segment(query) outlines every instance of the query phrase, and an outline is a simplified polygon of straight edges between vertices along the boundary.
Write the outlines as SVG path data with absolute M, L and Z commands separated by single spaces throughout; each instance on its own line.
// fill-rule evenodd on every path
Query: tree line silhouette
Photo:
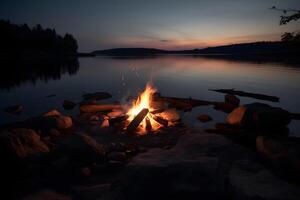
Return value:
M 0 57 L 23 57 L 28 55 L 35 56 L 53 57 L 74 56 L 76 55 L 78 47 L 76 39 L 72 35 L 67 33 L 62 37 L 56 33 L 55 29 L 46 28 L 45 29 L 39 24 L 31 28 L 26 24 L 18 25 L 10 23 L 10 21 L 0 20 Z
M 283 13 L 285 15 L 280 16 L 280 20 L 279 24 L 281 25 L 285 25 L 293 21 L 296 21 L 300 19 L 300 10 L 294 9 L 285 9 L 277 8 L 276 6 L 272 6 L 271 9 L 279 11 Z M 293 32 L 285 32 L 285 33 L 281 35 L 281 40 L 284 42 L 300 42 L 300 31 L 297 31 Z M 292 13 L 291 14 L 287 15 L 288 13 Z

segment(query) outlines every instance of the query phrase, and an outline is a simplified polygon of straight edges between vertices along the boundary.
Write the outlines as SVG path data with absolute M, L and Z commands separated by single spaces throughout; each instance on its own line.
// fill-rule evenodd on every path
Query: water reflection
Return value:
M 80 58 L 79 62 L 67 63 L 57 65 L 44 63 L 37 64 L 27 70 L 16 70 L 17 64 L 10 68 L 9 76 L 1 73 L 0 107 L 18 104 L 24 105 L 24 112 L 19 116 L 12 116 L 0 110 L 0 124 L 24 119 L 31 116 L 35 116 L 54 108 L 68 114 L 77 114 L 78 110 L 65 111 L 62 107 L 63 100 L 71 100 L 79 103 L 82 99 L 82 94 L 86 92 L 99 92 L 103 91 L 111 93 L 113 98 L 107 101 L 124 101 L 128 95 L 135 95 L 143 89 L 149 80 L 153 80 L 155 86 L 164 96 L 187 97 L 216 101 L 223 101 L 225 95 L 207 90 L 209 89 L 228 88 L 276 96 L 280 97 L 280 102 L 266 102 L 244 97 L 241 97 L 241 104 L 257 102 L 267 103 L 273 106 L 281 107 L 289 111 L 300 113 L 300 66 L 296 60 L 274 59 L 256 59 L 244 58 L 236 59 L 230 56 L 182 56 L 170 55 L 172 56 L 142 57 L 106 57 Z M 216 111 L 211 107 L 200 107 L 195 109 L 190 113 L 183 113 L 183 118 L 188 125 L 205 127 L 213 126 L 215 122 L 223 122 L 226 115 L 222 112 Z M 197 115 L 206 113 L 213 117 L 214 121 L 206 124 L 202 124 L 195 120 Z M 290 125 L 291 133 L 300 135 L 300 121 L 293 121 Z M 50 98 L 45 97 L 51 93 L 57 96 Z M 35 84 L 27 84 L 31 81 Z
M 16 87 L 20 87 L 23 83 L 29 82 L 35 85 L 37 81 L 41 81 L 46 83 L 50 80 L 60 80 L 62 74 L 75 75 L 79 69 L 79 64 L 77 58 L 73 59 L 65 60 L 52 60 L 50 59 L 46 61 L 45 60 L 33 61 L 2 61 L 1 65 L 6 70 L 2 70 L 0 77 L 0 89 L 6 89 L 8 90 Z

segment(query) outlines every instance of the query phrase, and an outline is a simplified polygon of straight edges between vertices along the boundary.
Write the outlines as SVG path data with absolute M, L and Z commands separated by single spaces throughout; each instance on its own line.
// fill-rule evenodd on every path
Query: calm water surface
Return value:
M 280 103 L 264 102 L 271 105 L 281 107 L 289 111 L 300 113 L 300 66 L 293 64 L 289 64 L 274 62 L 257 62 L 230 60 L 203 57 L 183 56 L 161 56 L 163 57 L 143 58 L 128 58 L 124 59 L 107 57 L 81 58 L 78 61 L 79 66 L 74 67 L 70 66 L 53 74 L 49 69 L 50 76 L 45 72 L 24 77 L 20 80 L 15 80 L 18 74 L 14 74 L 12 78 L 8 78 L 5 83 L 1 82 L 0 93 L 0 106 L 3 108 L 10 105 L 19 104 L 24 105 L 25 110 L 21 115 L 16 116 L 5 113 L 2 108 L 0 114 L 0 124 L 21 120 L 29 117 L 38 115 L 51 109 L 55 108 L 69 114 L 77 113 L 78 108 L 72 111 L 65 111 L 62 107 L 62 101 L 66 99 L 78 102 L 82 100 L 81 95 L 87 92 L 107 91 L 113 95 L 113 99 L 105 101 L 124 101 L 128 95 L 135 95 L 142 90 L 147 82 L 152 80 L 156 88 L 165 96 L 188 97 L 196 98 L 207 100 L 222 101 L 225 95 L 207 90 L 210 89 L 229 88 L 278 96 L 280 97 Z M 191 126 L 200 126 L 206 128 L 213 126 L 215 122 L 223 122 L 226 115 L 208 106 L 194 109 L 189 113 L 182 113 L 185 122 Z M 214 122 L 203 124 L 194 119 L 200 113 L 205 113 L 209 114 L 214 118 Z M 290 126 L 291 135 L 300 136 L 300 121 L 293 121 Z M 263 102 L 258 100 L 240 97 L 242 103 Z M 46 95 L 55 94 L 56 96 L 47 99 Z

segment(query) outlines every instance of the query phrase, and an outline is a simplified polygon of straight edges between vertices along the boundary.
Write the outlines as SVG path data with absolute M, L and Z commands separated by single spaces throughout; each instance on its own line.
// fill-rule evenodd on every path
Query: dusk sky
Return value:
M 187 49 L 243 42 L 280 40 L 280 36 L 283 32 L 299 30 L 299 22 L 293 22 L 284 26 L 279 26 L 279 21 L 281 12 L 268 9 L 273 6 L 281 8 L 291 8 L 300 9 L 299 0 L 211 0 L 85 0 L 43 0 L 45 1 L 37 0 L 2 0 L 0 3 L 0 19 L 5 19 L 18 24 L 26 23 L 31 26 L 36 24 L 40 24 L 45 28 L 55 28 L 59 34 L 63 34 L 67 32 L 73 34 L 78 41 L 80 51 L 86 52 L 101 49 L 120 47 L 148 47 L 168 49 Z

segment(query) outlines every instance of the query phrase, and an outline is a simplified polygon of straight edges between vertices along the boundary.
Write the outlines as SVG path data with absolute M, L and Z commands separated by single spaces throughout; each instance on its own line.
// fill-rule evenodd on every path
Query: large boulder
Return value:
M 256 148 L 259 153 L 265 158 L 270 161 L 270 162 L 277 171 L 277 172 L 286 177 L 290 179 L 296 179 L 297 182 L 299 182 L 300 174 L 300 138 L 291 137 L 281 138 L 283 137 L 276 138 L 272 137 L 260 136 L 256 138 Z
M 40 136 L 33 130 L 31 129 L 19 128 L 15 128 L 17 129 L 7 130 L 2 132 L 0 138 L 1 147 L 2 151 L 9 153 L 8 155 L 13 155 L 20 158 L 24 158 L 32 154 L 39 153 L 45 153 L 49 152 L 49 148 L 48 147 L 44 142 L 40 140 Z
M 200 135 L 188 135 L 182 136 L 177 145 L 172 149 L 168 150 L 164 150 L 156 148 L 148 151 L 135 157 L 127 167 L 126 172 L 127 175 L 124 182 L 126 186 L 125 191 L 126 199 L 197 199 L 200 197 L 204 199 L 221 199 L 224 194 L 224 177 L 220 169 L 220 161 L 215 155 L 208 155 L 206 150 L 202 149 L 205 148 L 201 143 L 208 140 L 208 138 L 201 137 Z M 216 139 L 217 145 L 220 141 Z M 207 148 L 211 147 L 209 144 Z
M 299 186 L 294 185 L 282 180 L 276 176 L 271 172 L 259 164 L 253 162 L 248 160 L 242 160 L 234 163 L 229 173 L 228 177 L 231 189 L 228 199 L 233 199 L 238 200 L 242 199 L 249 200 L 255 199 L 266 200 L 296 200 L 300 198 L 300 193 Z
M 157 149 L 151 149 L 144 153 L 138 155 L 128 164 L 125 170 L 124 185 L 124 193 L 121 195 L 126 199 L 228 199 L 267 199 L 271 200 L 280 199 L 298 199 L 299 195 L 299 188 L 281 180 L 256 161 L 256 155 L 252 152 L 220 136 L 212 134 L 206 134 L 201 133 L 188 133 L 182 136 L 174 147 L 168 150 Z
M 272 107 L 266 104 L 258 103 L 252 103 L 254 104 L 250 104 L 238 107 L 229 114 L 226 120 L 229 124 L 242 126 L 247 128 L 254 129 L 262 129 L 260 128 L 267 129 L 276 129 L 279 127 L 284 127 L 289 124 L 291 120 L 291 116 L 289 112 L 280 108 L 276 107 Z
M 73 125 L 73 121 L 71 117 L 62 115 L 59 111 L 55 110 L 52 110 L 48 112 L 39 117 L 37 117 L 31 118 L 25 121 L 24 124 L 27 128 L 28 127 L 38 130 L 42 130 L 43 132 L 48 131 L 51 129 L 55 129 L 62 130 L 71 128 Z
M 85 161 L 95 161 L 103 159 L 105 152 L 104 145 L 100 144 L 94 139 L 86 134 L 82 133 L 75 133 L 63 139 L 59 141 L 58 141 L 57 145 L 58 147 L 57 152 L 61 155 L 67 155 L 74 159 L 74 160 L 87 162 Z

